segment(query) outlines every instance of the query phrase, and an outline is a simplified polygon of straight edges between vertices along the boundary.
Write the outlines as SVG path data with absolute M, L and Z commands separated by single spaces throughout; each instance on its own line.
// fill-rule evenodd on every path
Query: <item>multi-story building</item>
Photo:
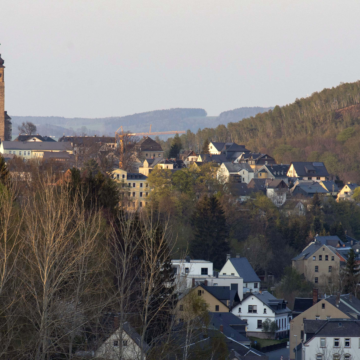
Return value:
M 144 137 L 136 146 L 137 155 L 140 160 L 155 158 L 163 158 L 163 150 L 160 144 L 159 144 L 155 141 L 149 137 Z
M 112 177 L 115 181 L 119 183 L 119 187 L 121 194 L 122 199 L 125 206 L 127 210 L 131 211 L 135 211 L 139 209 L 144 208 L 147 204 L 149 200 L 150 190 L 149 184 L 147 180 L 147 176 L 139 173 L 131 173 L 121 169 L 115 169 L 112 173 Z

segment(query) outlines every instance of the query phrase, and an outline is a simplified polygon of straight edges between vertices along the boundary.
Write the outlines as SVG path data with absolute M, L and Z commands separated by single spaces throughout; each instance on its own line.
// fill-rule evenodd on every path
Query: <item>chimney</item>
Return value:
M 232 254 L 227 254 L 226 257 L 226 261 L 230 259 L 231 255 Z
M 208 286 L 208 281 L 206 279 L 204 282 L 205 287 L 206 286 Z
M 318 301 L 318 289 L 314 288 L 313 291 L 313 305 L 315 305 Z
M 119 318 L 116 314 L 114 317 L 114 330 L 117 330 L 119 327 Z
M 236 255 L 236 258 L 240 258 L 240 254 L 238 252 Z
M 223 325 L 220 325 L 220 329 L 219 327 L 220 332 L 224 333 L 223 332 Z
M 339 307 L 340 299 L 340 292 L 338 292 L 336 298 L 336 307 Z
M 192 287 L 195 287 L 195 278 L 192 278 Z

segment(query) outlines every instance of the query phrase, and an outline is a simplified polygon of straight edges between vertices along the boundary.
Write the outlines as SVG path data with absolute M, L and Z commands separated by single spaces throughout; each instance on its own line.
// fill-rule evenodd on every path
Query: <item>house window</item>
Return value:
M 136 187 L 136 183 L 133 183 L 133 187 Z
M 320 320 L 320 316 L 318 315 L 316 315 L 315 318 L 315 320 Z
M 183 311 L 183 305 L 180 305 L 179 308 L 180 311 Z
M 255 305 L 249 305 L 248 308 L 248 313 L 257 313 L 257 306 Z
M 319 255 L 319 261 L 322 261 L 322 255 Z
M 262 329 L 262 320 L 257 320 L 257 327 L 258 329 Z
M 340 354 L 334 354 L 333 356 L 333 360 L 340 360 Z
M 241 313 L 241 306 L 238 310 L 238 313 Z M 360 346 L 360 338 L 359 340 L 359 348 Z
M 143 183 L 140 183 L 140 188 L 144 187 L 143 186 Z
M 128 344 L 127 340 L 123 340 L 123 345 L 125 348 Z
M 148 153 L 146 153 L 146 157 L 148 157 Z
M 218 312 L 219 312 L 219 305 L 216 305 L 215 307 L 215 311 Z
M 133 197 L 135 197 L 135 192 L 133 192 Z
M 318 272 L 318 266 L 315 266 L 315 272 Z
M 119 181 L 119 174 L 117 174 L 117 178 Z
M 201 296 L 202 291 L 200 290 L 198 290 L 198 296 Z
M 331 261 L 334 261 L 334 256 L 332 256 L 331 259 Z
M 316 256 L 313 256 L 313 260 L 315 261 L 316 260 Z
M 321 348 L 326 347 L 326 338 L 321 338 L 320 341 L 320 347 L 323 347 Z
M 146 198 L 148 196 L 148 192 L 146 192 Z
M 142 197 L 142 193 L 143 194 L 141 191 L 139 196 Z
M 317 285 L 318 281 L 318 277 L 315 277 L 315 282 Z
M 332 266 L 329 266 L 328 271 L 330 274 L 332 271 Z
M 223 273 L 223 275 L 226 275 L 226 273 Z
M 30 156 L 30 151 L 28 151 L 28 156 Z
M 254 283 L 254 288 L 258 288 L 258 283 Z
M 116 341 L 113 341 L 113 345 L 114 347 L 118 347 L 118 340 L 114 340 Z
M 345 354 L 344 356 L 344 360 L 350 360 L 351 359 L 351 355 L 349 354 Z
M 125 177 L 124 173 L 122 176 L 123 180 Z
M 339 347 L 340 345 L 340 339 L 338 338 L 334 338 L 334 347 Z
M 345 347 L 350 348 L 348 347 L 352 347 L 350 346 L 351 342 L 350 344 L 350 338 L 345 338 Z
M 321 354 L 317 354 L 316 356 L 316 360 L 322 360 L 323 359 L 323 355 Z
M 188 274 L 189 274 L 189 268 L 185 268 L 185 273 Z
M 208 268 L 201 268 L 201 275 L 208 275 Z
M 262 313 L 266 314 L 267 313 L 267 309 L 265 308 L 264 307 L 264 312 Z
M 230 274 L 233 276 L 236 274 L 232 273 Z
M 161 154 L 158 154 L 158 157 L 161 157 Z
M 328 261 L 328 255 L 325 255 L 325 261 Z
M 22 155 L 21 152 L 22 151 L 19 151 L 19 155 Z
M 128 186 L 131 187 L 131 183 L 128 183 Z
M 322 309 L 325 309 L 325 303 L 322 304 Z
M 147 182 L 145 187 L 147 188 L 148 187 L 148 183 Z
M 139 204 L 141 208 L 143 205 L 143 203 L 141 202 Z

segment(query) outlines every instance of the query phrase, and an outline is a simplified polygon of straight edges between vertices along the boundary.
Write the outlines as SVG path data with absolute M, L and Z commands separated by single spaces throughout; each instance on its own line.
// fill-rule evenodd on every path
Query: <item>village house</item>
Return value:
M 304 320 L 304 342 L 296 350 L 297 359 L 308 360 L 324 360 L 328 359 L 337 360 L 350 360 L 358 358 L 360 345 L 360 320 L 338 318 L 340 319 L 317 320 Z
M 0 154 L 10 154 L 15 155 L 24 159 L 42 159 L 46 152 L 66 152 L 73 155 L 73 150 L 70 144 L 66 143 L 62 143 L 49 141 L 44 142 L 36 141 L 23 142 L 17 141 L 3 141 L 0 146 Z
M 295 354 L 296 356 L 295 348 L 298 348 L 302 342 L 306 341 L 305 336 L 304 320 L 314 320 L 345 319 L 343 318 L 359 320 L 360 316 L 360 301 L 351 295 L 347 294 L 339 295 L 334 295 L 318 300 L 317 293 L 314 291 L 313 302 L 313 306 L 292 319 L 290 323 L 290 335 L 289 339 L 290 345 L 290 359 L 295 360 Z M 322 359 L 326 360 L 326 358 Z
M 265 165 L 275 165 L 276 163 L 275 159 L 267 154 L 255 153 L 247 152 L 249 153 L 243 153 L 236 161 L 236 162 L 241 163 L 245 163 L 249 164 L 254 171 L 258 171 Z
M 336 250 L 336 248 L 344 246 L 343 242 L 336 236 L 326 236 L 322 237 L 318 236 L 315 241 L 310 243 L 301 253 L 292 259 L 292 267 L 294 268 L 308 280 L 316 284 L 324 293 L 326 289 L 339 281 L 339 275 L 342 259 Z
M 296 178 L 300 180 L 310 180 L 319 182 L 320 181 L 324 181 L 329 179 L 329 174 L 323 162 L 292 162 L 286 175 L 290 178 Z
M 118 184 L 119 182 L 119 188 L 122 198 L 127 200 L 126 204 L 126 209 L 129 211 L 135 211 L 142 208 L 146 206 L 151 191 L 147 180 L 147 176 L 139 173 L 131 173 L 121 169 L 116 169 L 112 171 L 111 176 Z
M 145 159 L 158 158 L 163 158 L 164 151 L 163 150 L 160 144 L 159 144 L 155 141 L 149 137 L 145 137 L 139 141 L 140 142 L 136 144 L 136 149 L 138 158 L 141 160 Z
M 338 195 L 339 189 L 335 181 L 330 180 L 326 180 L 324 181 L 320 181 L 319 183 L 326 191 L 327 189 L 328 195 L 334 196 L 334 197 Z
M 266 186 L 266 196 L 273 202 L 275 206 L 280 207 L 285 204 L 289 190 L 287 185 L 284 181 L 284 180 L 279 179 L 275 180 L 270 179 L 266 179 L 265 188 Z
M 230 181 L 230 177 L 234 177 L 237 182 L 249 183 L 252 178 L 254 178 L 254 172 L 251 167 L 247 164 L 243 164 L 228 162 L 223 162 L 220 166 L 217 172 L 217 179 L 222 183 L 226 183 Z
M 189 151 L 185 152 L 178 157 L 182 160 L 183 160 L 185 165 L 188 166 L 192 163 L 198 160 L 198 155 L 192 150 Z
M 284 216 L 293 216 L 291 215 L 300 216 L 305 216 L 306 214 L 307 204 L 307 200 L 303 199 L 293 198 L 287 200 L 280 210 L 286 215 Z
M 247 336 L 264 337 L 268 337 L 268 333 L 263 333 L 263 323 L 268 319 L 271 321 L 275 321 L 277 325 L 277 329 L 275 333 L 275 338 L 281 338 L 288 337 L 290 328 L 289 323 L 291 319 L 291 310 L 286 306 L 287 302 L 285 300 L 276 298 L 266 290 L 262 292 L 253 292 L 245 294 L 243 300 L 231 310 L 233 314 L 239 317 L 243 320 L 247 320 Z
M 329 195 L 329 194 L 328 190 L 321 185 L 320 182 L 314 181 L 315 180 L 312 180 L 308 181 L 296 181 L 294 185 L 290 190 L 291 195 L 294 196 L 298 196 L 298 195 L 306 197 L 312 197 L 316 194 L 322 195 L 324 196 Z
M 226 156 L 225 154 L 214 155 L 210 154 L 199 154 L 198 158 L 196 162 L 205 163 L 213 162 L 219 166 L 223 163 L 227 161 Z
M 354 193 L 354 190 L 359 186 L 356 184 L 348 182 L 339 192 L 336 201 L 347 200 L 352 200 L 352 197 Z
M 225 286 L 237 291 L 240 299 L 243 297 L 243 280 L 240 276 L 234 275 L 222 275 L 213 271 L 213 263 L 205 260 L 194 260 L 187 256 L 185 259 L 179 260 L 171 260 L 172 266 L 175 276 L 175 283 L 178 291 L 181 292 L 188 288 L 194 287 L 205 283 L 209 286 Z
M 263 178 L 275 180 L 283 180 L 288 186 L 288 179 L 287 174 L 289 167 L 289 165 L 277 164 L 272 164 L 268 165 L 264 165 L 258 169 L 256 177 L 264 179 Z
M 260 280 L 252 267 L 249 262 L 245 257 L 241 257 L 238 253 L 236 258 L 231 258 L 229 254 L 227 256 L 227 260 L 225 264 L 218 274 L 223 275 L 231 275 L 241 277 L 243 280 L 243 286 L 250 291 L 255 291 L 260 288 Z

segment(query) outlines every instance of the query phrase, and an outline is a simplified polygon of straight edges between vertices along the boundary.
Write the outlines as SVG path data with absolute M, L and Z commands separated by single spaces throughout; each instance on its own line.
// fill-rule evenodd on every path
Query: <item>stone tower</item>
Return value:
M 4 72 L 5 68 L 4 65 L 4 61 L 1 57 L 1 53 L 0 56 L 0 140 L 1 142 L 5 140 L 11 140 L 11 119 L 7 114 L 5 111 L 5 91 Z

